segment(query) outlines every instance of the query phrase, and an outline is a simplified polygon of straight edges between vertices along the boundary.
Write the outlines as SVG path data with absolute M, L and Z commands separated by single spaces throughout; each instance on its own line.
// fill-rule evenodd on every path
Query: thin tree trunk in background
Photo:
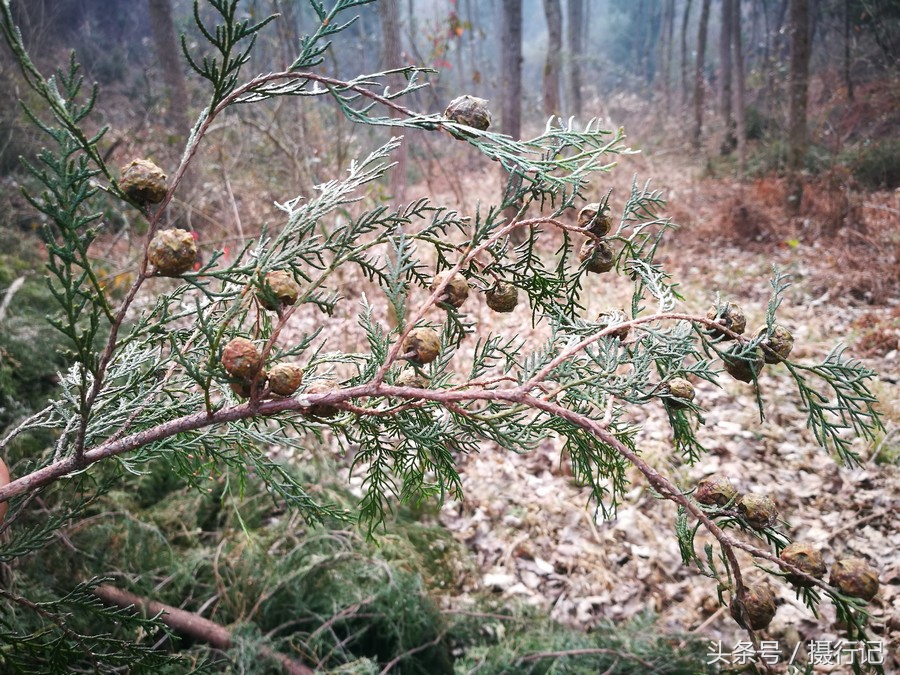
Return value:
M 782 61 L 785 57 L 784 46 L 784 25 L 788 0 L 781 0 L 776 3 L 776 11 L 773 22 L 767 26 L 767 34 L 771 39 L 771 46 L 765 70 L 766 80 L 766 92 L 763 99 L 767 104 L 766 113 L 774 114 L 772 102 L 776 101 L 776 97 L 783 97 L 783 92 L 777 92 L 779 75 Z
M 378 4 L 379 14 L 381 19 L 382 33 L 383 63 L 385 68 L 390 69 L 402 67 L 402 48 L 400 24 L 400 0 L 383 0 Z M 398 207 L 404 203 L 407 180 L 408 150 L 409 136 L 408 132 L 403 143 L 397 150 L 394 155 L 397 165 L 391 170 L 391 190 L 394 206 Z M 405 82 L 401 75 L 390 76 L 388 83 L 392 91 L 397 91 L 403 88 Z M 398 112 L 391 110 L 391 116 L 397 116 Z
M 850 0 L 845 0 L 843 5 L 844 35 L 844 61 L 843 66 L 845 83 L 848 99 L 852 101 L 854 100 L 853 82 L 851 78 L 851 32 L 850 9 Z
M 702 132 L 704 97 L 704 83 L 705 57 L 710 7 L 710 0 L 703 0 L 702 4 L 698 30 L 697 53 L 697 60 L 695 66 L 695 75 L 693 100 L 694 108 L 694 124 L 692 132 L 692 140 L 696 151 L 700 152 Z
M 480 94 L 484 75 L 482 60 L 476 56 L 476 39 L 478 34 L 477 23 L 478 17 L 476 17 L 472 9 L 471 0 L 465 0 L 464 4 L 465 16 L 470 26 L 467 37 L 467 50 L 471 71 L 471 77 L 468 91 L 470 91 L 474 94 Z
M 722 155 L 728 155 L 734 148 L 736 143 L 734 130 L 732 80 L 732 6 L 736 0 L 722 0 L 722 8 L 719 47 L 720 71 L 719 103 L 720 111 L 725 127 L 725 132 L 720 151 Z
M 666 108 L 669 108 L 671 103 L 671 91 L 672 87 L 671 78 L 674 33 L 675 13 L 675 0 L 666 0 L 665 8 L 663 14 L 663 26 L 661 34 L 661 43 L 665 47 L 661 49 L 660 68 L 663 77 L 664 97 Z
M 732 13 L 731 17 L 734 52 L 735 118 L 737 130 L 738 177 L 742 179 L 746 165 L 746 142 L 747 138 L 746 123 L 745 78 L 744 56 L 743 51 L 741 0 L 732 0 Z
M 787 211 L 792 214 L 798 213 L 802 202 L 803 186 L 802 172 L 805 165 L 808 144 L 807 131 L 807 112 L 810 47 L 809 32 L 809 0 L 790 0 L 789 13 L 789 27 L 791 52 L 789 82 L 789 106 L 787 168 Z
M 543 110 L 545 117 L 561 115 L 559 89 L 561 56 L 562 48 L 562 12 L 560 0 L 543 0 L 544 8 L 548 29 L 548 40 L 543 79 Z
M 688 93 L 690 89 L 688 75 L 688 43 L 687 38 L 690 12 L 692 0 L 686 0 L 682 18 L 681 33 L 681 79 L 682 105 L 686 105 L 688 100 Z
M 501 133 L 508 135 L 517 140 L 521 137 L 522 61 L 522 0 L 502 0 L 501 38 L 500 43 L 500 61 L 502 77 L 501 94 Z M 504 210 L 504 215 L 509 221 L 518 214 L 517 205 L 508 205 Z M 505 197 L 509 176 L 505 170 L 501 168 L 501 195 Z
M 583 0 L 567 0 L 567 34 L 568 42 L 567 49 L 569 56 L 568 64 L 569 76 L 569 98 L 570 114 L 580 118 L 582 107 L 580 62 L 582 54 L 583 20 Z
M 642 12 L 646 17 L 641 54 L 643 62 L 643 74 L 648 91 L 652 91 L 659 65 L 658 50 L 654 50 L 654 45 L 660 41 L 662 32 L 661 28 L 663 8 L 658 1 L 652 3 L 648 11 Z M 640 5 L 643 9 L 643 0 Z
M 172 17 L 171 0 L 148 0 L 148 4 L 152 36 L 155 48 L 167 90 L 168 105 L 166 119 L 172 128 L 186 139 L 190 130 L 187 107 L 187 98 L 184 74 L 182 70 L 181 52 Z
M 297 55 L 299 48 L 299 28 L 297 22 L 295 6 L 293 2 L 282 0 L 272 0 L 274 13 L 281 14 L 275 23 L 280 46 L 282 63 L 284 67 L 289 66 Z
M 522 64 L 522 0 L 503 0 L 503 16 L 501 41 L 501 71 L 504 83 L 501 89 L 501 132 L 517 139 L 521 136 L 521 110 L 522 88 L 521 76 Z

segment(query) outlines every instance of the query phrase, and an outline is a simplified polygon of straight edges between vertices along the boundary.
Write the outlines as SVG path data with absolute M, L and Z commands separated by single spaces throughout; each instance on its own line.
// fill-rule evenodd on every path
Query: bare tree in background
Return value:
M 843 71 L 848 99 L 853 102 L 854 96 L 853 82 L 851 76 L 851 18 L 850 0 L 844 0 L 843 7 L 844 50 L 843 67 Z
M 703 0 L 702 4 L 698 31 L 697 52 L 697 59 L 695 67 L 694 93 L 693 97 L 694 111 L 694 125 L 692 135 L 692 141 L 697 151 L 700 147 L 702 132 L 704 97 L 704 81 L 705 57 L 710 9 L 710 0 Z
M 583 29 L 584 11 L 583 0 L 568 0 L 567 9 L 568 67 L 569 75 L 568 79 L 569 85 L 569 112 L 577 117 L 581 115 L 582 102 L 580 62 L 583 51 Z
M 402 61 L 402 48 L 400 24 L 400 0 L 382 0 L 378 5 L 382 29 L 383 69 L 390 69 L 400 68 L 404 65 Z M 397 164 L 391 172 L 391 190 L 394 207 L 399 207 L 405 200 L 405 194 L 407 182 L 408 150 L 408 141 L 399 147 L 395 156 Z M 393 91 L 398 91 L 404 87 L 404 79 L 402 75 L 393 75 L 389 80 L 389 85 Z M 397 116 L 398 112 L 391 110 L 391 116 Z
M 787 201 L 786 206 L 789 213 L 796 214 L 799 210 L 802 201 L 803 187 L 802 173 L 805 163 L 808 145 L 807 130 L 807 110 L 810 50 L 809 21 L 809 0 L 789 0 L 789 19 L 790 45 L 791 50 L 789 84 L 789 105 L 787 167 Z
M 680 59 L 681 75 L 682 105 L 686 105 L 688 100 L 689 83 L 688 76 L 688 43 L 687 39 L 688 29 L 692 0 L 686 0 L 682 17 L 681 32 L 681 61 Z
M 663 84 L 666 106 L 668 109 L 671 98 L 671 75 L 674 33 L 675 13 L 675 0 L 666 0 L 663 11 L 662 18 L 662 26 L 660 34 L 660 39 L 659 58 Z
M 272 0 L 272 9 L 281 16 L 276 25 L 282 62 L 286 67 L 293 61 L 299 42 L 300 36 L 295 3 L 289 0 Z
M 167 90 L 168 104 L 166 117 L 169 124 L 179 134 L 187 138 L 190 128 L 187 106 L 187 98 L 184 73 L 182 69 L 181 51 L 173 23 L 171 0 L 148 0 L 151 29 L 155 48 Z
M 544 69 L 543 90 L 543 111 L 545 116 L 560 115 L 560 100 L 559 91 L 561 54 L 562 50 L 562 12 L 560 0 L 544 0 L 544 8 L 548 30 L 548 38 L 547 51 Z
M 743 178 L 746 162 L 746 140 L 747 136 L 746 123 L 746 103 L 745 99 L 746 85 L 745 80 L 741 12 L 741 0 L 731 0 L 731 13 L 730 20 L 732 24 L 732 32 L 734 52 L 734 81 L 735 95 L 734 100 L 736 131 L 736 138 L 738 158 L 738 176 Z
M 503 10 L 501 40 L 501 72 L 503 76 L 500 99 L 501 119 L 501 132 L 517 140 L 521 134 L 521 110 L 522 88 L 521 76 L 522 66 L 522 0 L 501 0 Z
M 719 107 L 725 127 L 725 132 L 720 150 L 722 155 L 726 155 L 734 150 L 736 143 L 733 114 L 732 69 L 733 20 L 732 16 L 735 0 L 722 0 L 721 7 L 721 19 L 719 49 L 720 69 L 719 86 Z
M 500 89 L 501 119 L 501 133 L 508 135 L 515 139 L 519 139 L 521 134 L 522 64 L 522 0 L 502 0 L 501 38 L 500 42 L 501 48 L 500 61 L 502 77 L 502 85 Z M 504 214 L 509 222 L 518 214 L 518 207 L 513 204 L 504 208 Z M 509 177 L 501 167 L 501 191 L 504 195 Z M 513 239 L 521 239 L 525 234 L 518 235 Z

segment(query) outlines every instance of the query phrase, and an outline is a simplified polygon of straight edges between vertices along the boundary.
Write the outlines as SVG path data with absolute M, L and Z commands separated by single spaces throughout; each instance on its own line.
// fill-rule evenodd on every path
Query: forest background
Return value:
M 874 627 L 897 665 L 897 551 L 900 293 L 900 7 L 889 0 L 491 0 L 384 0 L 352 9 L 360 18 L 341 34 L 319 70 L 337 79 L 414 64 L 433 68 L 428 87 L 410 93 L 408 106 L 437 114 L 462 93 L 488 99 L 496 129 L 517 139 L 539 135 L 550 116 L 624 129 L 635 154 L 621 156 L 616 172 L 596 185 L 591 198 L 626 194 L 635 173 L 665 192 L 668 214 L 678 224 L 660 254 L 701 313 L 719 292 L 749 307 L 764 307 L 772 263 L 791 275 L 790 312 L 807 355 L 822 355 L 837 338 L 879 373 L 876 386 L 886 430 L 863 450 L 867 467 L 850 472 L 811 453 L 811 441 L 789 413 L 769 415 L 764 431 L 751 431 L 745 390 L 706 391 L 713 460 L 683 471 L 695 478 L 729 468 L 783 485 L 791 521 L 880 563 L 883 591 Z M 645 490 L 632 493 L 614 521 L 593 518 L 558 446 L 509 457 L 496 448 L 458 459 L 466 500 L 397 505 L 374 542 L 351 527 L 311 529 L 260 494 L 219 481 L 202 493 L 158 467 L 125 479 L 84 518 L 59 524 L 49 545 L 4 567 L 7 589 L 61 593 L 72 575 L 131 581 L 134 592 L 228 626 L 224 643 L 192 627 L 140 636 L 144 643 L 181 658 L 172 673 L 189 666 L 263 673 L 286 652 L 309 667 L 336 672 L 531 672 L 529 668 L 571 667 L 571 672 L 644 672 L 647 660 L 664 672 L 692 672 L 704 666 L 708 639 L 734 644 L 741 635 L 702 581 L 680 571 L 678 549 L 656 532 L 672 527 Z M 176 166 L 204 98 L 180 54 L 179 34 L 190 47 L 199 39 L 190 3 L 173 0 L 36 0 L 11 5 L 28 49 L 43 72 L 50 73 L 74 50 L 87 80 L 101 85 L 95 124 L 110 126 L 102 152 L 114 167 L 145 156 L 167 169 Z M 352 124 L 332 101 L 280 99 L 223 115 L 164 215 L 164 224 L 196 231 L 205 245 L 233 256 L 279 214 L 273 205 L 292 193 L 305 197 L 391 136 L 390 130 Z M 71 362 L 45 320 L 53 301 L 38 271 L 46 259 L 40 232 L 46 222 L 21 195 L 34 181 L 18 158 L 34 156 L 45 141 L 18 104 L 30 99 L 9 49 L 0 56 L 0 201 L 0 436 L 46 404 Z M 500 200 L 503 181 L 495 163 L 424 131 L 408 130 L 388 180 L 367 186 L 366 203 L 396 206 L 426 196 L 466 213 Z M 291 61 L 300 37 L 315 30 L 316 18 L 307 3 L 278 0 L 241 1 L 237 9 L 251 22 L 279 14 L 256 44 L 247 72 L 276 71 Z M 364 492 L 348 457 L 325 432 L 311 445 L 269 449 L 330 500 L 352 510 Z M 110 207 L 96 249 L 106 284 L 124 293 L 135 277 L 147 224 L 134 211 Z M 786 645 L 823 637 L 822 624 L 791 614 L 777 629 Z M 645 452 L 664 454 L 669 441 L 663 414 L 641 419 Z M 17 438 L 7 464 L 53 444 L 52 436 L 36 432 Z M 36 497 L 21 518 L 53 518 L 54 506 Z M 361 335 L 334 328 L 327 336 L 358 352 Z M 652 623 L 662 636 L 677 630 L 678 639 L 643 642 Z M 271 555 L 284 536 L 291 540 L 290 556 Z M 353 298 L 360 280 L 349 275 L 344 292 Z M 790 394 L 772 384 L 777 408 Z

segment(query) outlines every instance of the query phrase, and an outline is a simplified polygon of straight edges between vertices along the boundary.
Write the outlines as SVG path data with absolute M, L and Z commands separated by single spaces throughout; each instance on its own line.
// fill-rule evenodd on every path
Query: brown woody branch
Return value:
M 136 595 L 108 584 L 102 584 L 93 589 L 93 593 L 105 603 L 126 609 L 133 608 L 147 617 L 155 617 L 174 630 L 222 650 L 227 650 L 233 646 L 232 633 L 221 625 L 194 613 Z M 258 649 L 264 656 L 276 660 L 288 675 L 313 675 L 313 670 L 283 654 L 277 652 L 262 644 Z

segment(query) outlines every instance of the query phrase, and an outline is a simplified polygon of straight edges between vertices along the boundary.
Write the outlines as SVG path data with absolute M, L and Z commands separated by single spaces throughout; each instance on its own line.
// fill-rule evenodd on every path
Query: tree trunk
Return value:
M 843 7 L 844 53 L 844 59 L 843 67 L 845 83 L 848 98 L 851 102 L 854 100 L 853 82 L 851 76 L 851 39 L 850 0 L 845 0 Z
M 802 202 L 803 186 L 802 172 L 805 165 L 807 150 L 807 112 L 810 47 L 809 36 L 809 0 L 790 0 L 789 15 L 789 25 L 791 52 L 789 82 L 789 111 L 787 161 L 787 211 L 793 215 L 798 213 Z
M 501 90 L 501 133 L 508 135 L 515 139 L 519 139 L 521 135 L 522 63 L 522 0 L 502 0 L 501 37 L 500 41 L 501 51 L 500 60 L 503 83 Z M 505 202 L 510 178 L 509 174 L 501 167 L 501 195 Z M 504 212 L 506 219 L 511 220 L 517 215 L 519 207 L 516 203 L 507 203 Z
M 671 97 L 671 76 L 674 32 L 675 14 L 675 0 L 666 0 L 665 7 L 663 13 L 663 23 L 661 32 L 660 65 L 659 69 L 662 75 L 665 107 L 670 109 Z
M 382 0 L 378 5 L 382 28 L 383 62 L 385 68 L 390 69 L 402 67 L 402 47 L 399 15 L 400 11 L 399 0 Z M 391 172 L 391 190 L 394 206 L 399 208 L 404 202 L 407 179 L 408 151 L 408 142 L 405 138 L 403 143 L 397 150 L 393 158 L 398 162 Z M 390 76 L 388 83 L 393 92 L 403 88 L 405 79 L 400 75 Z M 399 114 L 391 109 L 391 116 L 395 117 Z
M 543 80 L 543 110 L 545 117 L 561 114 L 560 106 L 559 87 L 562 44 L 562 13 L 560 0 L 544 0 L 544 8 L 548 29 L 548 41 Z
M 722 10 L 719 46 L 720 70 L 719 105 L 725 128 L 725 132 L 720 150 L 722 155 L 726 155 L 733 151 L 736 141 L 734 132 L 732 78 L 732 14 L 732 10 L 735 0 L 722 0 Z
M 681 33 L 681 78 L 682 106 L 686 105 L 688 100 L 688 93 L 690 89 L 688 77 L 688 43 L 687 38 L 690 12 L 692 0 L 686 0 L 682 18 Z
M 282 0 L 272 0 L 272 8 L 274 12 L 280 15 L 275 24 L 279 45 L 281 59 L 283 67 L 289 66 L 297 55 L 299 51 L 299 28 L 297 20 L 297 11 L 293 2 Z
M 521 136 L 521 110 L 522 88 L 521 76 L 522 64 L 522 0 L 503 0 L 503 16 L 501 41 L 501 69 L 504 84 L 501 91 L 501 132 L 517 139 Z
M 695 66 L 694 94 L 693 98 L 694 110 L 694 123 L 692 137 L 695 151 L 699 151 L 701 146 L 704 98 L 704 83 L 705 57 L 710 7 L 710 0 L 703 0 L 702 4 L 698 31 L 697 52 L 697 60 Z
M 582 99 L 581 84 L 580 61 L 582 56 L 583 16 L 583 0 L 568 0 L 567 7 L 567 22 L 569 80 L 569 100 L 570 114 L 580 118 L 582 108 Z
M 171 0 L 148 0 L 151 30 L 155 48 L 167 90 L 168 104 L 166 119 L 171 127 L 186 140 L 190 130 L 187 106 L 185 79 L 182 67 L 180 46 L 173 24 Z
M 747 135 L 746 126 L 745 80 L 741 12 L 741 0 L 732 0 L 732 12 L 731 16 L 734 51 L 735 118 L 737 129 L 738 176 L 742 179 L 744 174 L 746 162 L 746 141 Z

